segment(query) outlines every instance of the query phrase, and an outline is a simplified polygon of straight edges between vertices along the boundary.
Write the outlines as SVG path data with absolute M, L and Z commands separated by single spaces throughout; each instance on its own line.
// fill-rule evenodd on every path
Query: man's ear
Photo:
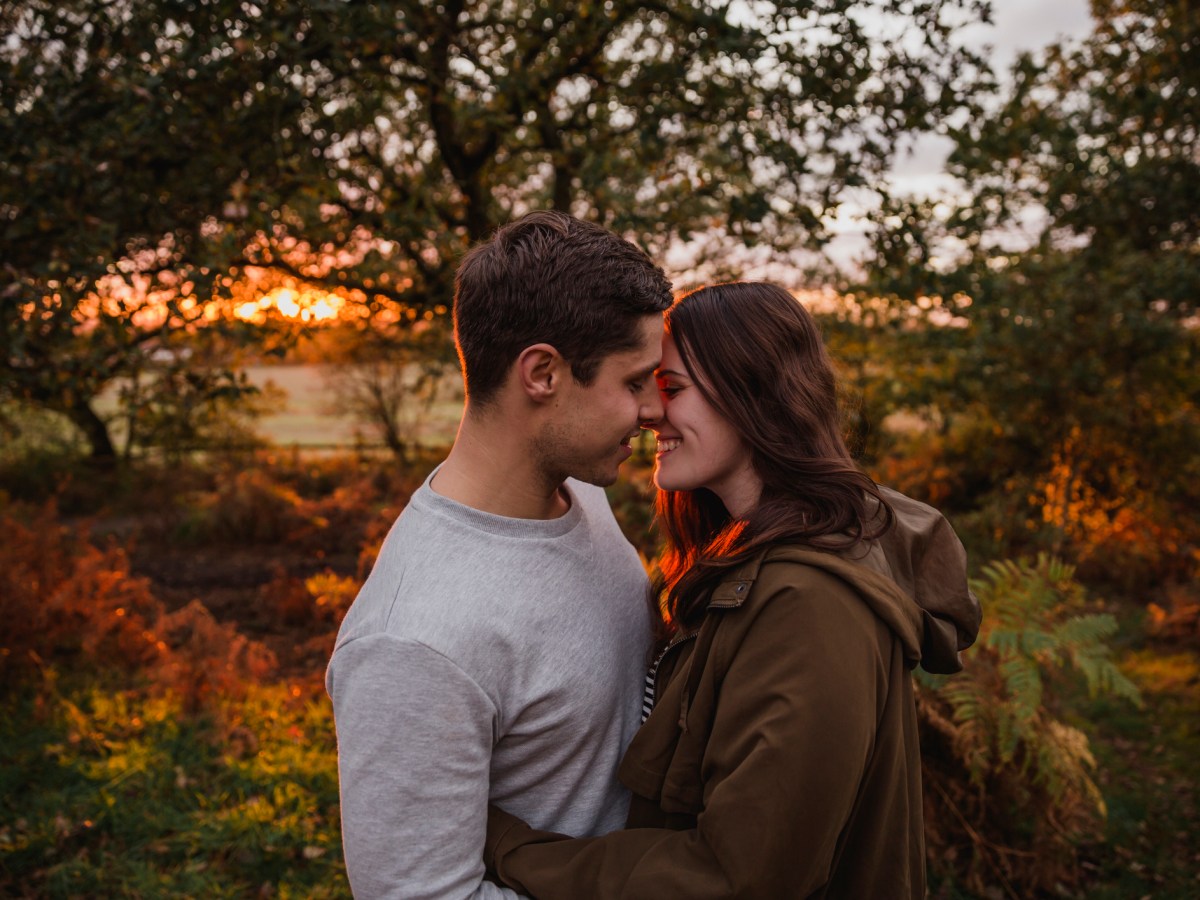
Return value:
M 525 348 L 519 355 L 515 364 L 516 375 L 520 386 L 525 395 L 534 402 L 543 403 L 556 398 L 560 391 L 562 382 L 567 373 L 567 364 L 559 352 L 551 344 L 539 343 Z

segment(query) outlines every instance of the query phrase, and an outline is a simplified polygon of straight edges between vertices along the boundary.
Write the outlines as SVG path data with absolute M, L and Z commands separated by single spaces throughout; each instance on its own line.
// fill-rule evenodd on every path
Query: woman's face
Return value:
M 720 498 L 731 515 L 742 518 L 757 502 L 762 484 L 752 467 L 750 450 L 732 424 L 707 401 L 697 386 L 692 374 L 685 367 L 671 335 L 666 335 L 663 342 L 662 363 L 656 374 L 664 411 L 663 418 L 653 425 L 658 437 L 654 480 L 659 489 L 675 491 L 708 488 Z

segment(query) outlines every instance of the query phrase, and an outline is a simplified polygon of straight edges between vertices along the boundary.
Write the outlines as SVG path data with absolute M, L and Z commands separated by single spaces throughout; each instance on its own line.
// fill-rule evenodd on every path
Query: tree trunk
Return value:
M 90 446 L 90 457 L 92 461 L 108 464 L 115 462 L 116 455 L 107 424 L 95 412 L 87 402 L 80 402 L 66 411 L 67 416 L 83 433 Z

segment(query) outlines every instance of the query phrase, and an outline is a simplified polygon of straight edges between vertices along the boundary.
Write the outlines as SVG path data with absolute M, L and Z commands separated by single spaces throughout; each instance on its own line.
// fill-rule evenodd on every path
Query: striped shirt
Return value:
M 641 722 L 645 723 L 653 708 L 656 694 L 656 676 L 658 668 L 670 645 L 668 645 L 657 654 L 645 677 Z

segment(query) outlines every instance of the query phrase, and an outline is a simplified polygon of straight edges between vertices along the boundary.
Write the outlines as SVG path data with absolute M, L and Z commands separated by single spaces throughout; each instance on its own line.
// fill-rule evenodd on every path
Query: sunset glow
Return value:
M 234 314 L 245 321 L 263 321 L 272 309 L 284 317 L 309 322 L 319 322 L 337 319 L 346 301 L 337 295 L 312 289 L 280 287 L 263 294 L 256 299 L 244 302 L 235 307 Z

